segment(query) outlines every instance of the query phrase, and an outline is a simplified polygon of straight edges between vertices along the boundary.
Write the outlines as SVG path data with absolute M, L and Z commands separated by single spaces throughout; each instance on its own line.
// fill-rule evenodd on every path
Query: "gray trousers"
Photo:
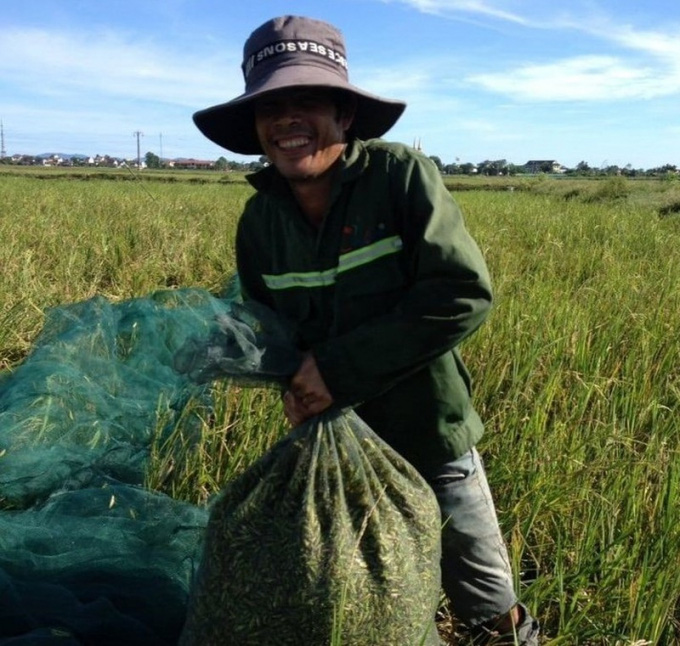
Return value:
M 442 516 L 442 585 L 450 601 L 455 617 L 472 629 L 507 613 L 518 601 L 513 585 L 513 578 L 506 545 L 500 530 L 493 501 L 482 462 L 475 448 L 456 460 L 445 464 L 429 481 L 440 504 Z M 524 620 L 518 629 L 525 629 L 526 639 L 518 643 L 532 644 L 530 635 L 538 632 L 538 624 L 522 605 Z

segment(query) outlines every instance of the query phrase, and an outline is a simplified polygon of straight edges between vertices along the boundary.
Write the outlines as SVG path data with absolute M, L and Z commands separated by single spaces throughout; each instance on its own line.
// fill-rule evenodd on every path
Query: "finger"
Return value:
M 285 408 L 284 413 L 288 421 L 293 427 L 297 426 L 302 423 L 303 419 L 299 412 L 294 409 Z
M 292 393 L 289 391 L 284 394 L 283 400 L 284 406 L 284 414 L 293 427 L 302 423 L 307 417 L 312 415 L 306 411 L 304 406 L 300 400 Z
M 312 398 L 308 403 L 303 401 L 304 408 L 307 415 L 309 417 L 320 414 L 331 406 L 333 400 L 326 398 Z
M 287 419 L 291 424 L 295 425 L 296 423 L 297 414 L 295 408 L 295 399 L 291 392 L 287 391 L 283 397 L 283 406 L 284 414 Z

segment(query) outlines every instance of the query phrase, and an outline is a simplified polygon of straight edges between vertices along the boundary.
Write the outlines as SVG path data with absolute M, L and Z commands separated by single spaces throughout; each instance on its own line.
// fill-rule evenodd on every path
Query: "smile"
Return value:
M 281 140 L 277 142 L 278 147 L 286 150 L 306 146 L 311 140 L 307 137 L 295 137 L 292 138 Z

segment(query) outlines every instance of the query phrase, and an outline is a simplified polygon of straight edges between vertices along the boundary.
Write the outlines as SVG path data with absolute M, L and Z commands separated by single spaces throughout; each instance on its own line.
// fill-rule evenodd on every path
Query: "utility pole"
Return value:
M 4 133 L 4 129 L 2 121 L 0 119 L 0 159 L 4 159 L 6 156 L 5 144 Z
M 145 135 L 144 134 L 144 133 L 140 131 L 135 131 L 132 136 L 136 136 L 137 142 L 137 166 L 138 170 L 141 170 L 141 165 L 140 142 L 140 137 Z

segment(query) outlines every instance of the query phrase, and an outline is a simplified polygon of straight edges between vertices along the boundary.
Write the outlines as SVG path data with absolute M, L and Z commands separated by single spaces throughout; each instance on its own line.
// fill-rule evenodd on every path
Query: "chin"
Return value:
M 296 180 L 300 181 L 309 179 L 313 179 L 319 175 L 319 173 L 304 165 L 297 165 L 283 164 L 277 167 L 284 177 L 290 180 Z
M 306 173 L 302 172 L 296 173 L 290 173 L 284 174 L 285 179 L 291 182 L 297 182 L 299 183 L 313 181 L 317 179 L 321 175 L 309 172 Z

